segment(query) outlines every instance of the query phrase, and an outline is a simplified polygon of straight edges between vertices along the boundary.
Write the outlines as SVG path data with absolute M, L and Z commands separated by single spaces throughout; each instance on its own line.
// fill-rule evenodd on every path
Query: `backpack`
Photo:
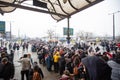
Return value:
M 76 77 L 80 79 L 81 79 L 85 78 L 83 79 L 87 80 L 86 77 L 86 71 L 84 71 L 84 69 L 83 65 L 78 65 L 80 66 L 75 66 L 73 70 L 75 70 L 73 72 Z
M 41 77 L 39 73 L 38 72 L 34 72 L 33 75 L 32 80 L 41 80 Z
M 74 75 L 78 75 L 79 71 L 78 73 L 78 67 L 76 65 L 73 70 Z
M 84 65 L 79 65 L 78 70 L 78 75 L 80 79 L 82 78 L 86 78 L 86 73 L 84 69 L 85 69 Z

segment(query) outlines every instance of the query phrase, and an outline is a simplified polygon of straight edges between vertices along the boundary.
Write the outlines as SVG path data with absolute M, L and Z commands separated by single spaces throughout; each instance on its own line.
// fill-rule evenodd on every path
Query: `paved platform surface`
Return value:
M 22 49 L 21 47 L 19 51 L 15 51 L 14 58 L 15 72 L 15 74 L 14 79 L 19 80 L 21 80 L 21 74 L 20 76 L 21 67 L 21 63 L 17 62 L 22 55 L 23 57 L 23 54 L 30 53 L 33 59 L 33 61 L 37 61 L 38 63 L 37 53 L 33 52 L 35 53 L 31 52 L 31 47 L 29 47 L 28 53 L 27 51 L 23 52 L 22 53 Z M 61 76 L 57 73 L 47 71 L 46 67 L 40 64 L 40 66 L 42 70 L 44 75 L 44 79 L 41 80 L 59 80 L 57 79 Z M 26 79 L 25 78 L 25 80 L 26 80 Z

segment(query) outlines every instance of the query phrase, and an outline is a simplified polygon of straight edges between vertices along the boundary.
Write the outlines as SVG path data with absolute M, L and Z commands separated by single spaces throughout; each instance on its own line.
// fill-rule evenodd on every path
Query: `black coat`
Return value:
M 9 79 L 14 77 L 15 68 L 14 70 L 14 65 L 12 63 L 8 62 L 9 63 L 5 64 L 3 70 L 2 75 L 4 79 L 5 80 L 11 80 Z
M 0 78 L 2 78 L 2 74 L 4 66 L 1 62 L 0 64 Z

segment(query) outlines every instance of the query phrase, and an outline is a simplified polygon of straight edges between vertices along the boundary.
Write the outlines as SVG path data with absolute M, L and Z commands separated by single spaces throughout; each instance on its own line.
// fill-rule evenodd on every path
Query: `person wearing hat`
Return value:
M 13 78 L 14 76 L 15 71 L 14 66 L 11 62 L 10 63 L 6 57 L 2 59 L 1 63 L 2 63 L 4 67 L 2 73 L 1 72 L 3 79 L 4 80 L 9 80 Z

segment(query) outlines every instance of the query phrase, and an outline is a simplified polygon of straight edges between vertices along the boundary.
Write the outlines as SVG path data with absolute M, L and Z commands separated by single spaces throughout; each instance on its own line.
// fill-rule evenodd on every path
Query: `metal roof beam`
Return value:
M 58 21 L 58 22 L 62 20 L 71 16 L 77 13 L 90 7 L 102 1 L 105 1 L 103 0 L 97 0 L 94 2 L 90 3 L 90 4 L 83 7 L 79 9 L 74 12 L 73 12 L 69 15 L 68 16 L 63 18 L 59 20 Z
M 5 2 L 4 1 L 0 1 L 0 4 L 14 7 L 27 10 L 38 12 L 49 14 L 59 15 L 60 16 L 66 17 L 68 16 L 63 14 L 51 12 L 44 10 L 36 8 L 25 6 L 17 4 Z

